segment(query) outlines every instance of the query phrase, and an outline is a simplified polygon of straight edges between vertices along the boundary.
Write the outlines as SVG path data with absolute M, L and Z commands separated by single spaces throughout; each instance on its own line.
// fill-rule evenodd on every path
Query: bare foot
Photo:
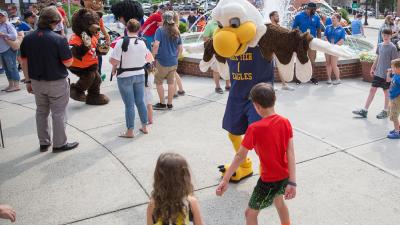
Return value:
M 6 91 L 10 89 L 12 87 L 10 86 L 7 87 L 1 90 L 2 91 Z
M 133 133 L 129 132 L 123 132 L 125 133 L 121 133 L 118 137 L 125 138 L 134 138 L 134 137 Z
M 143 134 L 148 134 L 148 131 L 146 127 L 143 127 L 139 129 Z
M 4 91 L 9 92 L 20 91 L 20 88 L 18 86 L 14 86 L 10 88 Z

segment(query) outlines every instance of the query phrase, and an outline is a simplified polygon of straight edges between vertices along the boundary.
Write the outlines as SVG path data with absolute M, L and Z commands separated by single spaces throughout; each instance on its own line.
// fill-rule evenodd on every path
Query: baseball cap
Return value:
M 174 18 L 174 12 L 170 11 L 168 11 L 163 14 L 163 19 L 166 23 L 170 24 L 174 24 L 175 23 Z
M 61 7 L 62 5 L 62 3 L 61 2 L 57 2 L 56 5 L 57 7 Z
M 307 4 L 307 8 L 317 8 L 317 5 L 315 3 L 311 2 Z
M 35 15 L 34 13 L 30 11 L 26 11 L 25 13 L 24 11 L 24 17 L 25 19 L 31 17 Z
M 8 13 L 6 11 L 2 10 L 0 10 L 0 14 L 4 16 L 8 17 Z

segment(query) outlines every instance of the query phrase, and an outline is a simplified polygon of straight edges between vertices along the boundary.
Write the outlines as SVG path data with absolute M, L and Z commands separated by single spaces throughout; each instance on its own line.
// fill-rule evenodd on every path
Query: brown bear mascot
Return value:
M 71 88 L 70 97 L 77 101 L 84 101 L 90 105 L 103 105 L 109 103 L 109 99 L 106 95 L 100 94 L 101 77 L 98 71 L 98 54 L 103 55 L 107 53 L 102 47 L 98 45 L 98 34 L 100 30 L 99 24 L 100 20 L 99 16 L 94 10 L 83 8 L 74 13 L 72 20 L 72 29 L 73 33 L 69 41 L 73 57 L 73 62 L 69 70 L 80 78 L 76 83 L 71 84 Z

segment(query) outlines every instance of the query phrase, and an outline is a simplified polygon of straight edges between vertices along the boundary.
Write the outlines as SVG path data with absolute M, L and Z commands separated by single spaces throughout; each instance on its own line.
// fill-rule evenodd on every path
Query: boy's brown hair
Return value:
M 274 106 L 276 99 L 275 92 L 271 84 L 265 83 L 259 83 L 252 88 L 250 92 L 250 98 L 253 103 L 257 103 L 259 105 L 263 108 L 269 108 Z
M 127 23 L 127 25 L 126 26 L 128 31 L 132 33 L 135 33 L 139 31 L 141 27 L 140 22 L 135 19 L 130 19 Z
M 396 69 L 400 68 L 400 58 L 396 59 L 395 59 L 391 61 L 391 65 L 395 68 L 398 68 Z
M 386 28 L 382 30 L 382 34 L 391 35 L 392 35 L 392 30 L 387 28 Z

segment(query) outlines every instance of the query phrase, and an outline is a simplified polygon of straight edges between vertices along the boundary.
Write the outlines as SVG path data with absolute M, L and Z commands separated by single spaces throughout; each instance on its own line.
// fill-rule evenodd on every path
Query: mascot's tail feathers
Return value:
M 204 60 L 201 60 L 199 65 L 200 71 L 204 72 L 204 73 L 208 71 L 210 69 L 219 73 L 221 77 L 225 80 L 229 80 L 230 76 L 229 75 L 229 68 L 227 63 L 221 63 L 216 60 L 215 56 L 213 56 L 209 62 L 205 62 Z
M 292 81 L 294 77 L 294 73 L 296 73 L 296 77 L 299 81 L 304 82 L 302 83 L 307 82 L 311 79 L 312 75 L 312 67 L 310 59 L 306 64 L 301 64 L 298 60 L 296 61 L 297 57 L 296 53 L 294 53 L 290 62 L 291 63 L 289 63 L 285 65 L 279 62 L 279 61 L 275 56 L 276 60 L 277 67 L 282 79 L 287 82 L 288 82 Z
M 189 53 L 203 53 L 204 51 L 204 43 L 202 42 L 200 43 L 196 43 L 184 44 L 183 46 L 184 50 L 188 52 Z
M 274 55 L 277 68 L 280 74 L 282 79 L 286 82 L 291 82 L 289 81 L 293 80 L 294 74 L 294 69 L 295 63 L 296 53 L 294 53 L 290 62 L 287 64 L 286 65 L 281 63 L 280 62 L 276 56 Z
M 308 62 L 304 64 L 302 64 L 299 62 L 296 63 L 296 77 L 299 81 L 303 83 L 307 82 L 311 79 L 313 71 L 312 70 L 312 65 L 310 60 L 308 60 Z
M 346 58 L 351 58 L 352 56 L 353 55 L 344 48 L 340 46 L 331 44 L 329 42 L 321 40 L 322 39 L 313 38 L 309 45 L 312 50 L 315 50 L 320 51 L 325 53 L 339 57 Z

